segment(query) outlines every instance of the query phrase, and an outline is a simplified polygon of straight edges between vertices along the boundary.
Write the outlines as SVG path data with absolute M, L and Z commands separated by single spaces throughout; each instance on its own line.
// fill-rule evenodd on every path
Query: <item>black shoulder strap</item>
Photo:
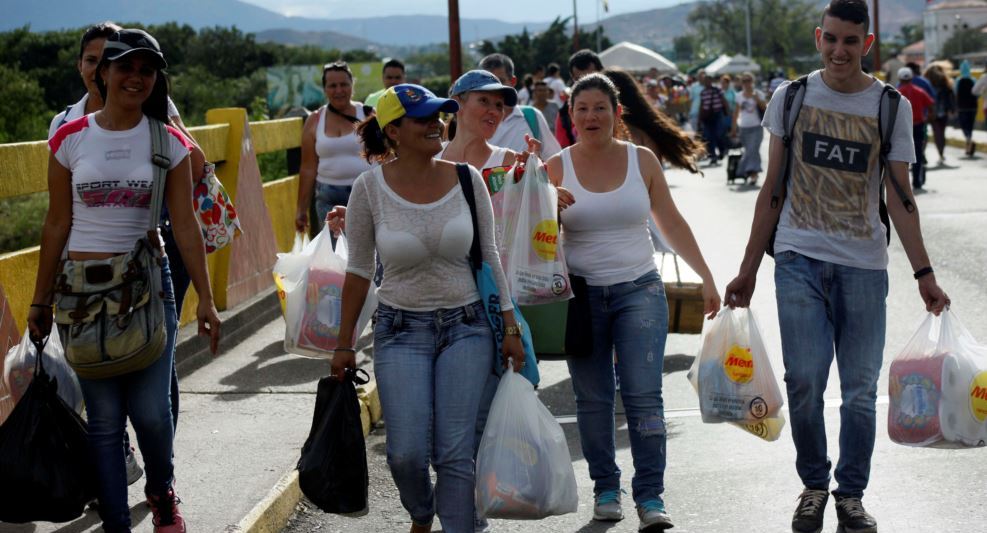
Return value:
M 352 123 L 357 124 L 361 122 L 358 118 L 342 111 L 336 109 L 330 104 L 326 105 L 327 110 L 346 119 Z
M 482 267 L 482 257 L 479 240 L 475 196 L 471 173 L 467 164 L 459 162 L 456 166 L 459 182 L 470 210 L 473 233 L 473 237 L 469 257 L 470 264 L 474 272 L 479 271 Z
M 886 228 L 886 240 L 890 244 L 891 228 L 890 220 L 884 196 L 883 181 L 889 181 L 907 212 L 911 213 L 915 211 L 915 206 L 902 187 L 890 172 L 890 165 L 888 159 L 892 146 L 891 137 L 893 136 L 901 95 L 893 86 L 885 83 L 881 95 L 878 113 L 878 125 L 881 144 L 879 162 L 879 174 L 881 183 L 879 185 L 879 215 Z
M 783 170 L 781 175 L 775 182 L 772 191 L 771 205 L 773 209 L 779 207 L 782 193 L 786 187 L 790 177 L 792 162 L 792 153 L 791 146 L 794 132 L 794 128 L 801 110 L 807 84 L 808 75 L 799 78 L 788 85 L 786 89 L 783 112 L 783 127 L 784 131 L 783 140 L 784 149 L 783 154 Z

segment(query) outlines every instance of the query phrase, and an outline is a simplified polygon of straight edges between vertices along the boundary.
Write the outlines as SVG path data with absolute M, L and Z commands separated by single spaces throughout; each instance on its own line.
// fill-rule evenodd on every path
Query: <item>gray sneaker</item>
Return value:
M 653 500 L 646 500 L 637 506 L 637 513 L 640 519 L 639 532 L 655 533 L 669 529 L 674 527 L 669 515 L 666 510 L 662 499 L 655 499 Z
M 620 502 L 621 498 L 621 490 L 602 491 L 594 497 L 594 502 L 593 519 L 599 521 L 619 521 L 623 519 L 623 515 Z
M 135 483 L 142 477 L 144 473 L 135 456 L 133 448 L 130 448 L 125 457 L 127 481 L 128 485 L 131 485 Z

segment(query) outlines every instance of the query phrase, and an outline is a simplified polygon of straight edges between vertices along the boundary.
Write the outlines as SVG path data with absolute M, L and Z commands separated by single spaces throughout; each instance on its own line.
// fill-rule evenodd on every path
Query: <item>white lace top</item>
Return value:
M 442 198 L 429 204 L 415 204 L 399 196 L 385 183 L 382 167 L 378 166 L 361 174 L 354 183 L 346 213 L 346 228 L 349 251 L 348 272 L 370 280 L 375 269 L 374 252 L 379 254 L 384 270 L 383 282 L 377 293 L 380 301 L 395 308 L 412 311 L 426 311 L 464 306 L 480 299 L 468 260 L 473 233 L 469 207 L 459 183 Z M 483 260 L 492 267 L 500 294 L 510 294 L 494 239 L 494 221 L 490 198 L 480 173 L 470 166 L 477 209 L 478 229 Z M 512 308 L 511 301 L 506 298 L 502 300 L 503 311 Z

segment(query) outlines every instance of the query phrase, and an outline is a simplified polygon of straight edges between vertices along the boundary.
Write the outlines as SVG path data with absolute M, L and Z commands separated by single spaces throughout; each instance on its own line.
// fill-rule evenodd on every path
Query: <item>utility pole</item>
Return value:
M 573 34 L 573 52 L 577 51 L 579 50 L 578 27 L 578 20 L 576 0 L 573 0 L 573 21 L 574 25 Z
M 746 0 L 746 36 L 747 56 L 749 59 L 753 59 L 752 52 L 751 29 L 751 0 Z
M 460 24 L 458 0 L 448 0 L 449 35 L 450 79 L 455 80 L 461 76 L 462 72 L 461 38 L 460 33 Z
M 880 37 L 879 4 L 879 0 L 873 0 L 873 9 L 874 31 L 875 38 L 873 47 L 874 49 L 874 65 L 873 72 L 881 72 L 882 68 L 880 47 L 881 43 Z

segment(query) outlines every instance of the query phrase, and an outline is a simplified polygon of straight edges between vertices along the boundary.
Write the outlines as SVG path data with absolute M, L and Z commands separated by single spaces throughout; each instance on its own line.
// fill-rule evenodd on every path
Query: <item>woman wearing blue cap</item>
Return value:
M 46 338 L 52 326 L 52 305 L 58 276 L 59 293 L 74 292 L 77 281 L 68 282 L 58 266 L 64 249 L 69 263 L 84 271 L 87 284 L 96 284 L 106 277 L 106 265 L 120 269 L 138 240 L 147 234 L 156 164 L 168 167 L 164 192 L 179 249 L 200 299 L 197 313 L 200 334 L 210 334 L 212 352 L 217 349 L 220 322 L 212 298 L 201 234 L 192 209 L 190 142 L 171 125 L 165 129 L 162 153 L 152 158 L 152 120 L 167 123 L 168 84 L 163 71 L 167 64 L 156 40 L 142 30 L 122 29 L 106 38 L 95 80 L 104 103 L 102 109 L 62 125 L 49 142 L 49 207 L 43 232 L 37 281 L 28 321 L 32 339 Z M 172 485 L 174 430 L 169 396 L 177 325 L 177 315 L 167 256 L 158 259 L 161 271 L 161 298 L 163 302 L 165 337 L 162 353 L 139 370 L 98 379 L 79 376 L 88 414 L 89 432 L 95 466 L 100 516 L 106 533 L 129 532 L 131 523 L 122 443 L 125 420 L 130 416 L 146 466 L 145 495 L 153 513 L 154 533 L 184 533 L 186 529 Z M 124 294 L 109 293 L 108 298 L 130 298 Z
M 383 163 L 360 175 L 354 183 L 345 218 L 350 252 L 342 295 L 341 335 L 332 362 L 332 375 L 341 380 L 345 369 L 355 366 L 352 333 L 375 269 L 374 251 L 383 265 L 384 277 L 377 293 L 380 302 L 374 332 L 374 367 L 387 429 L 387 460 L 403 504 L 411 516 L 413 533 L 428 531 L 437 513 L 447 533 L 472 533 L 474 524 L 474 486 L 473 447 L 477 413 L 495 343 L 467 258 L 474 236 L 469 208 L 454 164 L 434 158 L 442 150 L 440 112 L 454 113 L 460 107 L 454 100 L 439 98 L 421 86 L 404 84 L 390 88 L 378 101 L 376 117 L 364 121 L 358 129 L 368 160 Z M 479 173 L 471 167 L 479 241 L 484 261 L 491 266 L 501 294 L 508 290 L 495 242 L 493 216 L 489 195 Z M 504 361 L 511 357 L 517 369 L 524 364 L 524 353 L 509 301 L 504 304 Z M 429 472 L 430 463 L 438 477 L 434 489 Z

